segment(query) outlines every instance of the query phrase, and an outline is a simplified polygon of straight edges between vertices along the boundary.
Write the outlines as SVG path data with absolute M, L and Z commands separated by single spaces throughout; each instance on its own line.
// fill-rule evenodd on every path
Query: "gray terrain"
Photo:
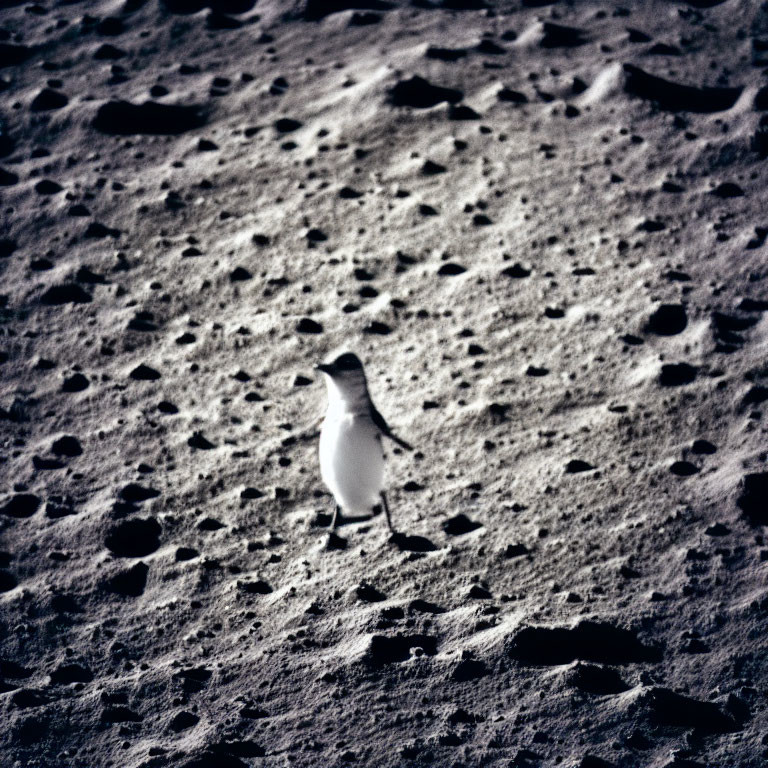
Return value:
M 759 768 L 768 762 L 768 242 L 768 4 L 753 0 L 616 2 L 517 0 L 92 0 L 4 1 L 0 13 L 0 760 L 1 768 L 417 768 Z M 366 365 L 372 397 L 395 432 L 417 448 L 413 454 L 387 443 L 388 495 L 397 535 L 390 536 L 383 513 L 349 523 L 329 538 L 333 500 L 319 478 L 317 439 L 326 390 L 314 364 L 343 348 L 356 351 Z

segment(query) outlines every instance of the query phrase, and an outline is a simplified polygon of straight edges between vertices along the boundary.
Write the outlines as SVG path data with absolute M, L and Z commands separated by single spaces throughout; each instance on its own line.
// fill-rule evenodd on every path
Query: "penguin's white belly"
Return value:
M 349 414 L 325 419 L 322 428 L 319 448 L 320 466 L 322 479 L 331 491 L 340 507 L 347 512 L 367 512 L 380 502 L 380 493 L 383 488 L 384 460 L 380 437 L 370 419 Z

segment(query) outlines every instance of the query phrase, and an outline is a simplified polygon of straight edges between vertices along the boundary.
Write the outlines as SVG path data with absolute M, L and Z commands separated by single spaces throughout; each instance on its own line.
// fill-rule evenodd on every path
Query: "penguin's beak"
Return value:
M 315 366 L 315 370 L 331 375 L 334 371 L 333 365 L 329 364 L 321 363 L 316 365 Z

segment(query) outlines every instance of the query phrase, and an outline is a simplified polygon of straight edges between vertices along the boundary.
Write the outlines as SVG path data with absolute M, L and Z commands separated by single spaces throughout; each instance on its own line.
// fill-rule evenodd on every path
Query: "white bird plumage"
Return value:
M 388 437 L 407 450 L 412 450 L 410 445 L 393 434 L 371 400 L 363 367 L 358 357 L 351 353 L 343 353 L 330 362 L 318 365 L 317 369 L 325 374 L 328 393 L 328 406 L 321 430 L 319 449 L 321 477 L 337 501 L 331 527 L 336 527 L 340 510 L 347 513 L 368 513 L 380 502 L 385 509 L 389 529 L 394 531 L 384 491 L 384 460 L 382 437 Z

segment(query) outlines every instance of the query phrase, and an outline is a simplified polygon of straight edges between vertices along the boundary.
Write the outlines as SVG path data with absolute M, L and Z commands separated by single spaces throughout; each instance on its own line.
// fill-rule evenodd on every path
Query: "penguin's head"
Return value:
M 363 365 L 357 355 L 351 352 L 345 352 L 333 358 L 330 362 L 317 364 L 315 368 L 327 376 L 329 386 L 334 385 L 344 399 L 353 399 L 367 394 L 367 388 Z

